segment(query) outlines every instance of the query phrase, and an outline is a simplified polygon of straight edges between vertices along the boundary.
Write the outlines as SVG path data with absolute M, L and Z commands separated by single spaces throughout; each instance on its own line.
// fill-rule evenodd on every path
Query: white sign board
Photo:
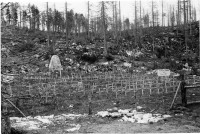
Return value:
M 158 70 L 157 71 L 157 75 L 160 76 L 170 76 L 170 70 L 168 69 L 160 69 Z

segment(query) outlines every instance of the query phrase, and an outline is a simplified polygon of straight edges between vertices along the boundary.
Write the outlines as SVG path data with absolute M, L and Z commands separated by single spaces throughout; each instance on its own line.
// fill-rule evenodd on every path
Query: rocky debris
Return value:
M 44 116 L 40 116 L 30 117 L 32 116 L 24 117 L 10 117 L 11 127 L 17 129 L 23 130 L 26 131 L 35 130 L 46 129 L 51 126 L 55 126 L 57 124 L 62 124 L 69 127 L 65 131 L 71 132 L 79 130 L 81 126 L 80 124 L 69 123 L 69 120 L 72 121 L 77 118 L 84 117 L 88 116 L 87 115 L 75 114 L 62 114 L 60 115 L 54 115 Z
M 136 111 L 138 110 L 132 109 L 127 109 L 121 110 L 123 109 L 119 109 L 113 108 L 115 109 L 108 109 L 107 111 L 103 111 L 97 112 L 97 114 L 96 115 L 100 117 L 107 117 L 116 118 L 120 118 L 119 121 L 128 121 L 134 123 L 150 123 L 157 122 L 161 120 L 163 120 L 172 116 L 168 115 L 156 114 L 141 112 Z
M 81 127 L 81 125 L 79 124 L 70 124 L 70 126 L 74 127 L 72 128 L 67 129 L 64 131 L 71 132 L 78 131 Z
M 3 74 L 1 76 L 2 78 L 2 82 L 7 83 L 12 83 L 15 77 L 11 74 L 8 75 L 7 73 L 7 75 Z

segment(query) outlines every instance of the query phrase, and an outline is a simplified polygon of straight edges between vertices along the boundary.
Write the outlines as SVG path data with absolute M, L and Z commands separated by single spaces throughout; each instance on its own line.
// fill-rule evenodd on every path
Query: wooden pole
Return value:
M 182 105 L 185 106 L 187 105 L 186 90 L 186 88 L 185 87 L 186 83 L 184 79 L 184 74 L 181 74 L 181 83 L 180 87 L 181 91 Z
M 6 100 L 15 108 L 25 117 L 27 116 L 18 108 L 18 107 L 13 104 L 15 103 L 13 103 L 3 95 L 2 95 L 5 99 Z
M 178 86 L 175 94 L 171 105 L 170 108 L 171 109 L 172 108 L 177 95 L 181 84 L 181 81 Z

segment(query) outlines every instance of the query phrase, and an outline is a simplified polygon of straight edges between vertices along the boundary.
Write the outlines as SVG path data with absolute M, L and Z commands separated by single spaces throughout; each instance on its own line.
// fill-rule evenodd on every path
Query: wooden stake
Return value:
M 24 113 L 18 108 L 8 99 L 2 94 L 3 97 L 15 108 L 25 117 L 26 117 Z
M 173 105 L 177 95 L 179 89 L 181 84 L 181 82 L 180 82 L 177 89 L 175 94 L 171 105 L 170 108 L 171 109 Z

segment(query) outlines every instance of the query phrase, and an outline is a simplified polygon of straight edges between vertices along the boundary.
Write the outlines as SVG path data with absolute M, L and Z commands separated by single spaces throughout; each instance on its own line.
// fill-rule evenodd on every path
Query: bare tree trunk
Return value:
M 116 35 L 115 33 L 115 39 L 117 39 L 117 46 L 118 44 L 118 22 L 117 18 L 118 20 L 117 11 L 117 2 L 115 0 L 115 20 L 116 26 L 115 27 L 115 31 Z
M 103 26 L 104 40 L 104 56 L 107 56 L 107 49 L 106 36 L 106 28 L 105 24 L 106 26 L 105 21 L 105 5 L 103 0 L 102 2 L 102 15 L 103 19 L 102 17 Z
M 182 8 L 181 1 L 179 0 L 179 27 L 182 23 L 182 19 L 181 8 Z
M 186 1 L 187 0 L 182 1 L 184 2 L 184 26 L 185 36 L 185 40 L 186 52 L 188 48 L 187 47 L 187 22 L 186 18 L 187 20 L 186 15 L 186 3 L 185 5 Z
M 172 29 L 174 29 L 174 24 L 175 20 L 173 19 L 175 19 L 174 12 L 174 8 L 173 6 L 172 18 L 173 16 L 172 21 Z
M 121 13 L 120 0 L 119 2 L 119 25 L 120 37 L 121 35 L 122 26 L 121 21 Z
M 135 1 L 135 46 L 137 46 L 137 11 L 136 0 Z
M 68 45 L 68 20 L 67 7 L 67 1 L 65 4 L 66 17 L 66 45 Z
M 47 35 L 48 37 L 47 36 L 48 40 L 47 44 L 48 42 L 48 48 L 50 45 L 49 38 L 50 40 L 49 35 L 49 20 L 48 7 L 48 1 L 47 4 Z
M 179 4 L 180 6 L 179 2 L 180 4 L 179 0 L 178 1 L 178 5 L 177 18 L 177 26 L 179 29 L 180 21 L 180 7 Z
M 170 21 L 170 26 L 172 26 L 172 13 L 171 4 L 170 6 L 170 13 L 169 17 Z
M 153 11 L 154 5 L 153 0 L 152 1 L 152 23 L 153 25 L 152 26 L 154 27 L 154 9 Z
M 20 11 L 20 29 L 21 27 L 21 20 L 22 22 L 21 15 L 21 8 Z
M 194 8 L 194 21 L 196 22 L 197 19 L 196 14 L 196 8 Z
M 115 22 L 116 24 L 115 29 L 115 34 L 116 32 L 115 37 L 116 39 L 118 31 L 117 16 L 117 3 L 115 1 Z
M 96 17 L 94 23 L 95 21 L 94 28 L 94 35 L 96 38 L 97 34 L 97 22 L 98 24 L 97 20 L 98 22 L 98 17 Z
M 141 18 L 141 0 L 140 1 L 140 22 L 139 26 L 141 26 L 141 21 L 142 23 Z
M 32 20 L 31 16 L 31 14 L 29 18 L 30 24 L 30 29 L 32 29 L 32 21 L 31 18 Z M 29 9 L 29 14 L 30 12 L 30 7 Z
M 190 35 L 192 35 L 192 29 L 191 22 L 192 24 L 191 17 L 192 19 L 191 6 L 191 0 L 189 0 L 189 16 L 190 28 Z
M 113 27 L 112 31 L 113 29 L 113 37 L 115 37 L 115 5 L 114 1 L 112 2 L 113 6 L 113 24 L 112 29 Z
M 77 36 L 77 30 L 78 32 L 77 26 L 78 28 L 77 22 L 77 18 L 74 20 L 76 20 L 75 25 L 75 39 Z
M 51 31 L 55 32 L 55 4 L 54 2 L 54 6 L 53 17 L 53 30 Z
M 144 19 L 145 14 L 144 7 L 143 10 L 143 17 Z M 143 28 L 144 26 L 145 28 L 145 24 L 143 19 Z
M 163 21 L 164 23 L 163 18 L 163 0 L 162 1 L 162 28 L 163 26 Z
M 89 0 L 88 3 L 88 39 L 89 37 L 89 9 L 90 11 L 89 6 Z
M 199 21 L 199 64 L 200 62 L 200 19 Z
M 140 25 L 139 23 L 140 31 L 140 44 L 142 44 L 142 37 L 141 39 L 142 35 L 142 26 L 141 22 L 142 24 L 141 15 L 141 0 L 140 1 Z
M 170 28 L 170 17 L 171 11 L 169 11 L 168 16 L 168 28 Z M 171 8 L 171 5 L 170 6 Z
M 187 23 L 186 21 L 187 25 L 189 21 L 189 9 L 188 11 L 189 4 L 188 0 L 186 0 L 187 6 L 186 4 L 186 9 L 187 13 L 186 11 L 186 16 L 187 20 L 186 18 Z
M 53 25 L 53 39 L 52 37 L 53 40 L 51 46 L 51 48 L 53 52 L 53 54 L 55 49 L 56 35 L 56 31 L 55 18 L 56 11 L 55 6 L 55 2 L 54 5 L 54 12 Z

